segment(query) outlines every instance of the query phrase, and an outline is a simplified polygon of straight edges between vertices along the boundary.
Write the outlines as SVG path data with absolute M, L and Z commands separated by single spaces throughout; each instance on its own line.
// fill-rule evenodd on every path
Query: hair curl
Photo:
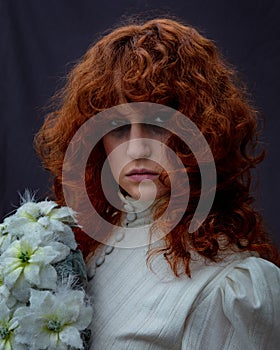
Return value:
M 182 261 L 186 273 L 190 276 L 190 248 L 209 259 L 216 261 L 222 248 L 219 240 L 221 236 L 226 237 L 227 245 L 242 251 L 257 251 L 260 256 L 279 265 L 279 255 L 265 231 L 261 215 L 253 207 L 253 199 L 250 193 L 251 181 L 251 171 L 264 157 L 264 152 L 256 155 L 258 143 L 257 113 L 249 102 L 244 88 L 237 80 L 235 71 L 220 56 L 214 43 L 201 35 L 194 28 L 170 19 L 154 19 L 142 24 L 131 24 L 116 29 L 93 45 L 71 72 L 66 85 L 59 96 L 60 103 L 56 110 L 48 115 L 41 129 L 35 138 L 35 147 L 42 159 L 44 167 L 54 175 L 53 190 L 56 200 L 61 205 L 65 204 L 62 188 L 62 168 L 65 151 L 72 137 L 83 123 L 99 112 L 116 105 L 123 103 L 147 101 L 169 106 L 188 116 L 198 127 L 207 141 L 214 156 L 217 172 L 217 186 L 215 199 L 208 217 L 194 233 L 189 234 L 187 229 L 192 218 L 200 193 L 199 169 L 191 152 L 175 136 L 170 139 L 169 145 L 180 157 L 188 172 L 191 186 L 190 199 L 188 207 L 179 224 L 165 236 L 165 246 L 157 252 L 162 252 L 177 276 Z M 89 157 L 86 173 L 87 192 L 93 205 L 101 216 L 113 223 L 119 222 L 121 214 L 106 201 L 101 186 L 101 169 L 106 157 L 102 142 L 99 142 Z M 85 256 L 95 249 L 98 243 L 77 230 L 76 234 Z M 155 218 L 160 217 L 168 204 L 155 211 Z M 75 188 L 75 182 L 67 185 L 73 193 L 79 193 L 79 189 Z M 96 217 L 96 231 L 101 230 L 100 223 Z M 83 199 L 76 195 L 82 209 Z

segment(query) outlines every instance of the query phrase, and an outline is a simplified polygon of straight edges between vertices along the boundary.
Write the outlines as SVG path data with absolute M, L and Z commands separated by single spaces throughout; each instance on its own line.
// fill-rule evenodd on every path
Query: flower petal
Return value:
M 9 289 L 13 287 L 16 282 L 19 278 L 22 272 L 23 268 L 21 267 L 17 267 L 13 269 L 12 265 L 6 268 L 8 269 L 4 269 L 4 273 L 3 271 L 4 277 L 4 282 L 5 284 Z
M 76 217 L 75 219 L 76 213 L 77 212 L 73 211 L 70 207 L 63 206 L 65 207 L 58 208 L 53 210 L 50 215 L 51 218 L 54 219 L 62 221 L 65 223 L 67 222 L 67 223 L 71 224 L 76 222 Z
M 77 245 L 74 234 L 72 230 L 69 226 L 65 225 L 64 224 L 64 229 L 56 234 L 56 240 L 62 242 L 73 250 L 77 249 Z
M 45 216 L 38 219 L 38 224 L 39 224 L 45 228 L 48 228 L 50 223 L 50 220 L 48 216 Z
M 89 325 L 92 320 L 93 314 L 93 310 L 91 306 L 83 306 L 80 311 L 80 313 L 79 317 L 75 323 L 74 324 L 77 329 L 82 330 L 86 329 Z
M 45 264 L 54 263 L 62 260 L 66 258 L 66 257 L 70 252 L 70 248 L 65 245 L 61 243 L 57 242 L 49 242 L 48 246 L 41 247 L 40 246 L 30 260 L 30 262 L 35 263 L 40 263 Z
M 66 344 L 74 347 L 79 349 L 83 348 L 83 343 L 79 332 L 76 328 L 71 326 L 68 326 L 63 328 L 59 335 L 60 340 Z
M 30 285 L 24 278 L 20 277 L 16 282 L 12 289 L 11 290 L 12 295 L 19 301 L 25 303 L 28 301 L 30 293 Z
M 54 267 L 50 265 L 46 265 L 40 269 L 40 282 L 39 287 L 43 289 L 48 289 L 55 290 L 56 288 L 57 277 L 57 273 Z
M 40 201 L 42 202 L 38 202 L 37 204 L 39 207 L 42 213 L 43 212 L 45 215 L 49 215 L 54 209 L 54 208 L 58 207 L 58 204 L 56 202 L 52 201 Z
M 30 307 L 33 309 L 37 309 L 45 305 L 47 309 L 51 308 L 53 306 L 53 302 L 52 293 L 49 291 L 40 291 L 35 289 L 31 289 L 30 296 Z
M 39 265 L 31 264 L 29 264 L 24 268 L 23 272 L 24 278 L 32 285 L 39 285 L 40 283 L 40 279 L 39 275 L 40 269 Z
M 7 307 L 6 302 L 4 299 L 2 301 L 1 299 L 0 306 L 0 324 L 2 320 L 5 320 L 9 318 L 10 313 L 10 309 Z

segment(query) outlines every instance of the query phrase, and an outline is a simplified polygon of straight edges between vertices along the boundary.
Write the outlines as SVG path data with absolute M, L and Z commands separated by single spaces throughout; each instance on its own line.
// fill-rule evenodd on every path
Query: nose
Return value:
M 143 125 L 139 123 L 132 123 L 130 129 L 129 139 L 127 145 L 127 155 L 133 159 L 144 158 L 149 158 L 151 155 L 152 151 L 151 146 L 148 139 L 148 135 Z

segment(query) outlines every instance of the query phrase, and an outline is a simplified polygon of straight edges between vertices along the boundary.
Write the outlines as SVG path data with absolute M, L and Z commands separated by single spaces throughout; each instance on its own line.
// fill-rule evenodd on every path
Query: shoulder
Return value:
M 270 262 L 258 257 L 246 257 L 236 256 L 236 260 L 222 266 L 217 273 L 205 287 L 199 296 L 186 323 L 186 327 L 183 340 L 183 344 L 187 344 L 186 348 L 190 348 L 209 349 L 209 344 L 216 349 L 246 349 L 250 350 L 261 349 L 274 350 L 278 349 L 280 341 L 280 321 L 279 317 L 280 313 L 280 269 Z
M 222 299 L 224 309 L 227 310 L 233 307 L 237 308 L 239 304 L 242 310 L 247 309 L 259 309 L 264 308 L 269 309 L 271 305 L 280 309 L 280 269 L 272 263 L 259 257 L 237 254 L 226 262 L 218 263 L 216 273 L 207 284 L 203 290 L 197 303 L 215 295 L 219 295 Z
M 234 263 L 220 282 L 217 287 L 220 295 L 223 313 L 234 329 L 240 340 L 243 339 L 244 344 L 250 339 L 250 343 L 262 349 L 266 347 L 265 343 L 270 344 L 270 349 L 274 349 L 276 342 L 280 341 L 279 334 L 280 324 L 279 320 L 280 308 L 280 269 L 269 261 L 256 257 L 248 257 L 242 261 Z
M 253 307 L 253 305 L 258 306 L 260 301 L 268 301 L 272 302 L 275 298 L 279 301 L 280 296 L 279 292 L 280 286 L 280 269 L 272 263 L 259 257 L 248 257 L 243 260 L 231 263 L 224 277 L 220 281 L 219 286 L 223 296 L 229 302 L 235 300 L 239 300 L 244 303 L 246 302 Z

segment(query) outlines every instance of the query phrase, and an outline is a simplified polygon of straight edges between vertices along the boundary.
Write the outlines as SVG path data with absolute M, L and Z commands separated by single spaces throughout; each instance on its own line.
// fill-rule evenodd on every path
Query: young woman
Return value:
M 76 230 L 77 239 L 87 261 L 89 278 L 88 292 L 93 296 L 92 349 L 206 349 L 277 349 L 280 343 L 279 300 L 279 254 L 269 239 L 262 222 L 262 217 L 254 208 L 251 193 L 251 170 L 263 159 L 264 153 L 256 154 L 257 138 L 257 113 L 248 102 L 243 88 L 239 85 L 234 70 L 226 64 L 218 53 L 214 43 L 201 35 L 193 28 L 169 19 L 155 19 L 140 25 L 127 25 L 114 30 L 92 46 L 72 71 L 61 95 L 59 107 L 47 117 L 35 140 L 35 145 L 44 165 L 53 175 L 53 190 L 56 201 L 62 205 L 69 205 L 78 212 L 82 228 Z

